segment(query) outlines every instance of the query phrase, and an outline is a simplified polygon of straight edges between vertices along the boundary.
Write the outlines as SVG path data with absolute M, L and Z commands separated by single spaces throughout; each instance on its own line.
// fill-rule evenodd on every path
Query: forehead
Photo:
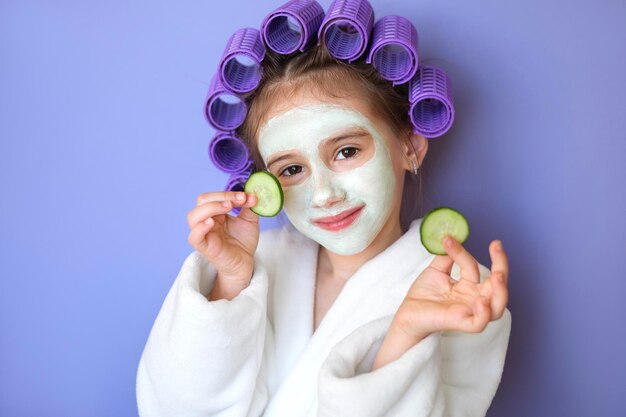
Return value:
M 344 134 L 357 129 L 366 131 L 374 138 L 382 141 L 381 135 L 368 118 L 355 109 L 341 105 L 324 103 L 316 103 L 298 106 L 276 115 L 265 123 L 260 130 L 259 137 L 259 148 L 261 155 L 266 161 L 275 153 L 290 150 L 300 150 L 308 154 L 314 154 L 321 142 L 340 133 Z
M 351 127 L 369 127 L 373 128 L 371 121 L 357 109 L 342 105 L 326 103 L 314 103 L 297 106 L 275 115 L 264 123 L 261 127 L 259 133 L 259 138 L 260 144 L 269 139 L 279 136 L 283 133 L 290 135 L 296 130 L 309 137 L 313 138 L 334 133 L 338 130 Z

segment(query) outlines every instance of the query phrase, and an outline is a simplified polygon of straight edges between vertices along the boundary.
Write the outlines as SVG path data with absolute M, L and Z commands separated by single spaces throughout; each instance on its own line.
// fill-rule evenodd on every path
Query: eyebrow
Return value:
M 369 132 L 361 128 L 357 129 L 359 130 L 353 130 L 345 133 L 333 138 L 328 139 L 322 142 L 325 144 L 328 143 L 334 144 L 338 142 L 346 139 L 369 136 Z
M 369 136 L 369 132 L 363 129 L 362 127 L 357 130 L 353 130 L 343 133 L 340 135 L 323 141 L 324 144 L 330 143 L 331 144 L 335 144 L 343 140 L 354 138 L 363 137 Z M 268 168 L 278 162 L 288 158 L 292 156 L 292 153 L 288 153 L 280 156 L 276 158 L 269 162 L 267 166 Z

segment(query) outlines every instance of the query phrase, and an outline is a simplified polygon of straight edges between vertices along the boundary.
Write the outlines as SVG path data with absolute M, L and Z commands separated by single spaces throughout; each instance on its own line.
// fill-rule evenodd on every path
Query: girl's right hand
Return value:
M 188 212 L 188 224 L 191 230 L 188 239 L 191 246 L 201 253 L 216 267 L 219 277 L 230 284 L 243 287 L 247 286 L 252 275 L 253 269 L 253 260 L 259 237 L 259 216 L 249 209 L 257 204 L 257 196 L 251 193 L 226 191 L 222 192 L 211 192 L 200 194 L 195 208 Z M 236 217 L 226 214 L 235 206 L 242 207 L 240 212 Z M 236 196 L 244 196 L 244 200 L 238 200 Z

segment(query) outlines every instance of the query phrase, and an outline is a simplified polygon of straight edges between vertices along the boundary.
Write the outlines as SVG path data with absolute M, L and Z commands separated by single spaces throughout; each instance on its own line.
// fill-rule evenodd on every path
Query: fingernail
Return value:
M 503 246 L 501 241 L 498 241 L 496 244 L 496 250 L 501 251 L 503 250 Z
M 231 207 L 231 202 L 229 201 L 225 201 L 221 203 L 223 204 L 222 205 L 225 207 Z
M 243 193 L 237 193 L 236 195 L 236 199 L 239 201 L 244 201 L 245 199 L 245 194 Z
M 446 237 L 444 240 L 444 246 L 449 249 L 450 248 L 452 247 L 452 239 L 450 237 Z

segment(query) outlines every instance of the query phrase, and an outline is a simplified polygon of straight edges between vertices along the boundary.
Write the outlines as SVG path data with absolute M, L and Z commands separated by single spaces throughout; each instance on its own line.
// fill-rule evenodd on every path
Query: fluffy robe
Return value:
M 415 417 L 476 417 L 485 415 L 500 382 L 510 333 L 511 317 L 508 308 L 500 319 L 491 322 L 482 333 L 440 332 L 429 335 L 396 360 L 372 372 L 371 366 L 393 317 L 412 283 L 434 258 L 421 244 L 419 229 L 422 219 L 415 219 L 405 234 L 382 252 L 365 263 L 347 282 L 315 332 L 313 328 L 314 289 L 319 245 L 289 227 L 262 231 L 254 261 L 254 272 L 249 286 L 231 300 L 207 301 L 216 275 L 216 268 L 196 250 L 187 257 L 155 320 L 138 365 L 136 384 L 137 403 L 140 417 L 258 417 L 377 417 L 384 416 Z M 481 281 L 490 275 L 489 269 L 479 263 Z M 460 269 L 455 262 L 451 275 L 458 280 Z

